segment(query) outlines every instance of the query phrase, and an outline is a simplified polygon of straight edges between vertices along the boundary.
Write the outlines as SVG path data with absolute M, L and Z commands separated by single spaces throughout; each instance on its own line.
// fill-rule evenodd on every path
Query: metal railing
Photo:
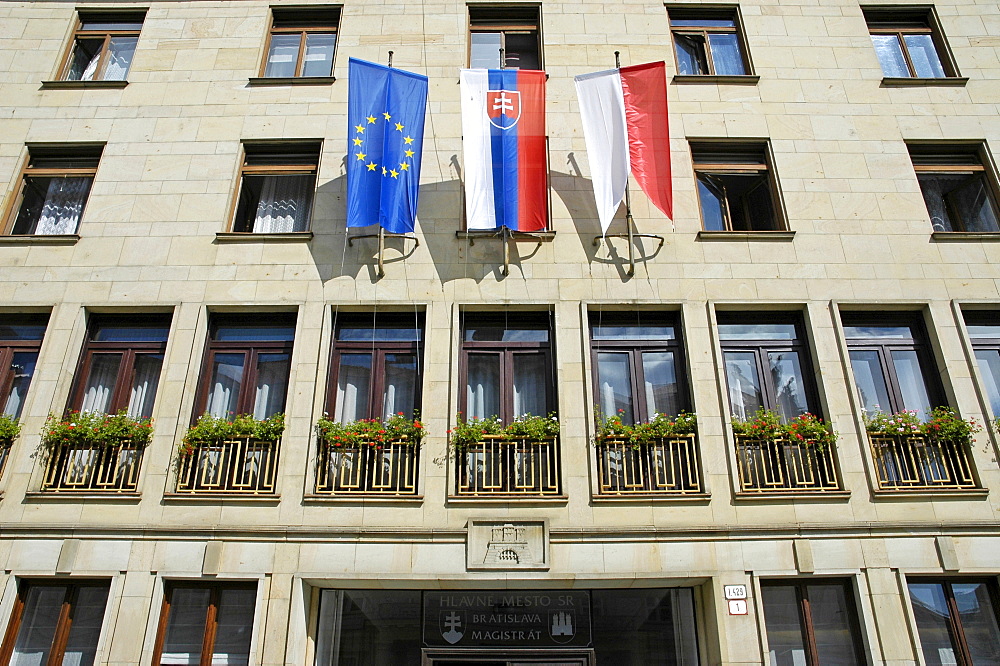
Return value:
M 354 446 L 334 446 L 321 440 L 318 444 L 317 473 L 315 493 L 325 495 L 386 495 L 399 496 L 416 494 L 419 456 L 419 446 L 403 441 L 398 441 L 375 445 L 364 443 Z
M 897 435 L 885 433 L 868 433 L 880 490 L 893 490 L 978 489 L 973 473 L 967 442 L 934 439 L 921 435 Z
M 49 452 L 41 490 L 47 492 L 105 492 L 112 493 L 133 492 L 137 490 L 139 473 L 144 447 L 133 445 L 131 441 L 123 441 L 115 445 L 100 445 L 86 446 L 64 445 L 56 447 Z
M 832 445 L 820 449 L 811 441 L 797 442 L 782 438 L 758 439 L 736 434 L 736 454 L 741 492 L 751 493 L 790 492 L 819 492 L 840 491 L 841 487 L 836 468 Z
M 9 457 L 12 446 L 12 440 L 8 440 L 4 441 L 0 441 L 0 476 L 1 478 Z
M 249 438 L 241 438 L 198 446 L 189 454 L 181 454 L 176 492 L 186 494 L 225 494 L 266 495 L 274 493 L 277 474 L 280 440 L 266 441 Z
M 499 495 L 524 496 L 538 496 L 557 495 L 561 493 L 559 452 L 558 439 L 535 441 L 523 439 L 507 440 L 487 435 L 484 440 L 456 450 L 456 466 L 457 470 L 456 491 L 459 496 L 494 496 Z
M 663 438 L 648 443 L 632 444 L 623 440 L 606 440 L 595 445 L 598 469 L 598 495 L 658 494 L 677 495 L 701 493 L 702 489 L 696 435 L 691 435 Z

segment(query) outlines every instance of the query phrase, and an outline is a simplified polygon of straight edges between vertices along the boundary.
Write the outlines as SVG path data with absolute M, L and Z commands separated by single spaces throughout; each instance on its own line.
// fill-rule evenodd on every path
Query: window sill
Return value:
M 729 241 L 734 240 L 776 242 L 788 242 L 793 240 L 796 231 L 709 231 L 703 230 L 697 233 L 697 241 Z
M 239 502 L 257 504 L 268 504 L 277 505 L 280 501 L 280 495 L 259 495 L 231 493 L 182 493 L 170 492 L 163 495 L 163 501 L 170 503 L 195 503 L 200 504 L 226 502 L 224 503 Z
M 248 85 L 254 87 L 278 86 L 291 85 L 330 85 L 336 81 L 336 77 L 331 76 L 327 77 L 250 77 L 248 81 Z
M 996 242 L 1000 242 L 1000 232 L 932 232 L 931 237 L 932 241 L 939 242 L 987 241 Z
M 261 243 L 280 242 L 307 242 L 313 239 L 313 232 L 308 231 L 304 232 L 272 233 L 236 232 L 216 232 L 216 242 L 257 242 Z
M 568 497 L 564 495 L 538 496 L 511 495 L 489 496 L 464 496 L 450 495 L 447 499 L 447 506 L 468 506 L 499 505 L 523 507 L 533 505 L 564 505 L 568 503 Z
M 86 88 L 109 89 L 123 89 L 128 85 L 128 81 L 122 80 L 96 81 L 75 81 L 64 80 L 60 81 L 41 81 L 41 89 L 82 89 Z
M 592 500 L 593 504 L 614 504 L 639 502 L 643 503 L 656 502 L 708 502 L 711 498 L 711 493 L 688 493 L 684 494 L 658 493 L 636 493 L 626 495 L 592 494 Z
M 418 505 L 423 503 L 423 495 L 396 496 L 364 495 L 359 493 L 355 495 L 328 495 L 306 494 L 303 498 L 304 504 L 355 504 L 364 505 L 373 504 L 396 505 Z
M 11 245 L 31 244 L 46 245 L 73 245 L 80 240 L 80 236 L 76 234 L 56 235 L 37 235 L 30 234 L 26 235 L 4 235 L 0 236 L 0 245 L 8 244 Z
M 548 242 L 554 240 L 556 232 L 550 230 L 548 231 L 527 232 L 515 231 L 510 231 L 510 240 L 517 242 Z M 456 231 L 456 238 L 463 239 L 469 239 L 473 244 L 476 239 L 491 238 L 502 238 L 502 232 L 499 230 L 468 230 L 466 231 Z
M 901 500 L 950 499 L 966 499 L 981 500 L 986 498 L 989 494 L 990 490 L 985 488 L 955 489 L 930 489 L 919 488 L 908 490 L 903 489 L 897 490 L 874 490 L 871 495 L 872 499 Z
M 82 491 L 34 491 L 25 493 L 25 500 L 36 501 L 53 501 L 57 502 L 61 500 L 75 503 L 84 500 L 88 502 L 95 501 L 114 501 L 134 503 L 141 499 L 141 492 L 104 492 Z
M 905 77 L 884 77 L 881 82 L 881 87 L 897 87 L 950 86 L 965 86 L 969 79 L 968 77 L 953 77 L 931 78 Z
M 814 502 L 826 500 L 837 501 L 846 501 L 850 499 L 851 491 L 841 490 L 839 491 L 792 491 L 784 492 L 780 491 L 758 492 L 735 492 L 734 497 L 735 502 L 752 501 L 762 502 L 773 501 L 787 502 L 791 500 L 804 500 Z
M 760 75 L 684 75 L 678 74 L 673 76 L 672 82 L 676 84 L 715 84 L 756 85 L 759 81 Z

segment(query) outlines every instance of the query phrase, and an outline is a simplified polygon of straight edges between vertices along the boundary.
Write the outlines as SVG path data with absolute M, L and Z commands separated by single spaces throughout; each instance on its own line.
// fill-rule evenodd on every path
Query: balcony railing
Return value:
M 0 476 L 1 478 L 9 457 L 12 446 L 12 440 L 7 440 L 3 441 L 0 441 Z
M 841 490 L 833 454 L 833 447 L 818 448 L 812 441 L 796 442 L 781 438 L 762 440 L 736 435 L 736 449 L 739 479 L 742 493 L 828 492 Z
M 137 447 L 129 440 L 114 445 L 74 446 L 66 445 L 58 446 L 50 450 L 41 489 L 46 492 L 99 492 L 116 493 L 133 492 L 137 490 L 139 473 L 144 447 Z
M 977 485 L 973 473 L 967 443 L 935 439 L 920 435 L 898 435 L 883 433 L 868 433 L 880 490 L 933 490 L 937 489 L 954 490 L 977 489 Z
M 274 493 L 280 445 L 280 441 L 265 441 L 248 438 L 240 438 L 216 443 L 199 445 L 190 454 L 181 454 L 176 492 L 186 494 L 267 495 Z
M 321 495 L 363 495 L 400 496 L 415 495 L 417 491 L 417 474 L 419 458 L 419 446 L 403 441 L 390 442 L 376 446 L 365 443 L 355 446 L 334 446 L 320 440 L 318 447 L 317 474 L 315 493 Z
M 561 491 L 559 449 L 558 440 L 531 441 L 522 439 L 507 440 L 487 435 L 484 440 L 461 448 L 456 451 L 457 483 L 457 496 L 538 496 L 559 495 Z
M 640 494 L 681 495 L 702 493 L 702 489 L 696 437 L 693 433 L 689 435 L 659 439 L 652 442 L 634 445 L 623 440 L 606 440 L 596 445 L 599 483 L 598 494 L 603 495 L 631 495 Z

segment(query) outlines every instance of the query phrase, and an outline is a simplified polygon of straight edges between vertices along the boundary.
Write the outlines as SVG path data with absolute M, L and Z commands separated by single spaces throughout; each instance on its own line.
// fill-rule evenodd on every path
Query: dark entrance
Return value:
M 593 650 L 546 650 L 544 654 L 539 654 L 538 650 L 530 651 L 517 650 L 497 651 L 443 650 L 424 649 L 421 666 L 594 666 Z

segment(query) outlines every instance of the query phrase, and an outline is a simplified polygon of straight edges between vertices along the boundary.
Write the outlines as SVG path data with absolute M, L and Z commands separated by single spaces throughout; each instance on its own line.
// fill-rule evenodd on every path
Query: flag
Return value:
M 606 232 L 624 196 L 630 167 L 640 186 L 655 206 L 672 220 L 672 196 L 665 72 L 663 61 L 588 74 L 575 77 L 582 118 L 585 139 L 601 227 Z
M 544 71 L 467 69 L 461 71 L 462 123 L 464 142 L 467 228 L 471 230 L 496 229 L 505 226 L 516 231 L 537 231 L 547 228 L 547 170 L 545 126 L 545 75 Z
M 347 160 L 347 227 L 361 227 L 376 224 L 393 233 L 408 233 L 414 230 L 417 208 L 424 122 L 428 85 L 428 77 L 352 58 L 349 62 L 348 130 L 349 142 Z

